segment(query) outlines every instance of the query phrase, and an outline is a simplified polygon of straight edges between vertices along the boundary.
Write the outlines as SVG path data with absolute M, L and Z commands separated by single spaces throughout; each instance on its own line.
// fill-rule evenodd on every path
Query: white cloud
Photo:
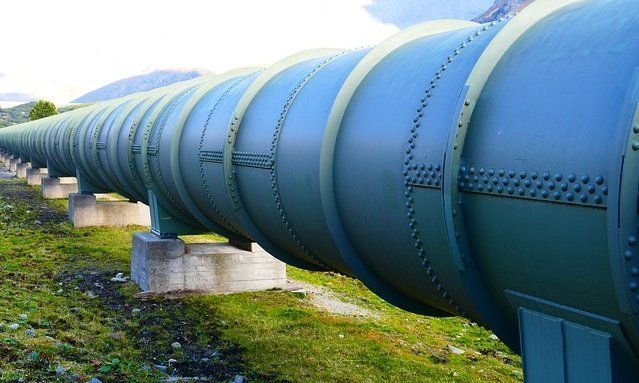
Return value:
M 274 0 L 270 1 L 248 0 L 205 1 L 133 0 L 92 1 L 80 0 L 22 0 L 5 2 L 2 6 L 3 17 L 0 26 L 1 72 L 7 75 L 0 79 L 0 92 L 20 92 L 63 102 L 118 79 L 163 68 L 189 67 L 220 72 L 243 66 L 268 65 L 288 55 L 305 49 L 330 47 L 349 48 L 375 44 L 394 33 L 397 29 L 374 20 L 363 8 L 371 0 Z

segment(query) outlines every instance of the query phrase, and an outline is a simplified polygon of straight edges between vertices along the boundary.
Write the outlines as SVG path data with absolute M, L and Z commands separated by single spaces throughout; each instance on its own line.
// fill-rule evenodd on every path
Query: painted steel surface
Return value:
M 639 360 L 639 247 L 637 195 L 639 180 L 639 9 L 635 0 L 536 1 L 517 16 L 482 25 L 464 21 L 434 21 L 402 31 L 376 47 L 346 51 L 316 50 L 294 55 L 266 69 L 248 68 L 195 80 L 86 107 L 54 117 L 0 130 L 0 148 L 36 167 L 48 167 L 52 176 L 78 176 L 82 193 L 113 191 L 151 206 L 154 233 L 165 236 L 214 231 L 233 239 L 253 239 L 274 256 L 296 266 L 313 270 L 332 270 L 361 279 L 370 289 L 394 305 L 418 313 L 437 316 L 461 315 L 491 329 L 508 345 L 523 354 L 526 380 L 535 382 L 634 381 Z

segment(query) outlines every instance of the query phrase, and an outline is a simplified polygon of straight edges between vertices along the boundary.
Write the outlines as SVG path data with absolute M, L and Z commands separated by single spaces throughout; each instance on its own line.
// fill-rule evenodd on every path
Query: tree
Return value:
M 53 102 L 44 100 L 39 100 L 34 106 L 30 112 L 29 117 L 31 121 L 58 114 L 57 108 Z

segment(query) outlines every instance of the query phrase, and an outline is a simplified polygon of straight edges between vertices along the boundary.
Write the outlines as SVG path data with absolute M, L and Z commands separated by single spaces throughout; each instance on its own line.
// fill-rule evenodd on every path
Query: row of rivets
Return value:
M 274 164 L 275 155 L 279 141 L 282 127 L 285 119 L 294 100 L 307 82 L 322 68 L 339 57 L 340 57 L 351 51 L 345 51 L 324 60 L 314 67 L 304 78 L 299 81 L 291 92 L 281 111 L 273 133 L 270 150 L 271 162 L 272 166 L 270 172 L 271 186 L 275 205 L 278 210 L 282 223 L 293 240 L 304 253 L 318 264 L 329 269 L 324 262 L 307 248 L 293 229 L 288 220 L 285 212 L 282 206 L 277 183 L 277 173 Z
M 211 120 L 220 103 L 241 83 L 252 75 L 253 73 L 242 77 L 229 86 L 225 90 L 211 107 L 202 128 L 199 144 L 199 151 L 200 157 L 204 152 L 209 152 L 213 156 L 217 156 L 219 152 L 220 159 L 219 163 L 223 163 L 223 151 L 207 151 L 203 150 L 204 143 Z M 205 177 L 204 161 L 200 160 L 198 165 L 201 180 L 208 202 L 217 216 L 221 219 L 225 226 L 238 233 L 241 233 L 222 213 L 215 201 Z M 234 201 L 238 198 L 235 191 L 231 190 L 231 197 Z M 228 186 L 232 186 L 232 182 L 228 181 Z
M 417 164 L 413 163 L 414 156 L 413 152 L 415 148 L 425 109 L 428 107 L 430 99 L 439 82 L 444 76 L 449 67 L 467 46 L 474 40 L 474 36 L 481 34 L 481 29 L 467 38 L 447 59 L 441 66 L 434 76 L 420 101 L 420 105 L 416 108 L 416 112 L 407 142 L 406 155 L 404 161 L 405 166 L 403 172 L 405 179 L 404 184 L 406 188 L 405 195 L 408 220 L 412 238 L 415 239 L 414 246 L 418 256 L 436 289 L 452 308 L 461 315 L 468 316 L 449 294 L 437 276 L 435 271 L 431 266 L 422 242 L 419 238 L 418 223 L 415 216 L 414 200 L 412 196 L 415 186 L 422 186 L 439 187 L 441 183 L 441 165 L 429 165 L 421 163 Z M 489 25 L 494 26 L 495 22 Z
M 635 303 L 639 303 L 639 269 L 637 255 L 637 246 L 639 242 L 638 238 L 634 235 L 627 236 L 626 244 L 623 256 L 628 263 L 626 270 L 629 269 L 628 284 L 628 288 L 630 291 L 631 295 L 634 295 Z M 635 122 L 632 127 L 632 131 L 630 139 L 631 141 L 631 148 L 633 152 L 639 151 L 639 121 L 637 121 L 639 115 L 635 115 Z M 636 230 L 633 226 L 630 230 Z M 629 152 L 627 156 L 631 156 Z M 636 152 L 632 154 L 636 156 Z
M 573 172 L 565 176 L 561 173 L 555 173 L 552 177 L 550 172 L 532 172 L 501 169 L 487 169 L 468 166 L 461 166 L 458 176 L 458 184 L 460 191 L 503 195 L 543 200 L 552 200 L 558 202 L 604 206 L 608 192 L 608 187 L 605 183 L 605 176 L 599 175 L 593 178 L 588 175 L 577 176 Z
M 196 91 L 199 87 L 193 86 L 182 92 L 170 102 L 170 103 L 162 112 L 163 114 L 158 127 L 154 133 L 155 143 L 153 146 L 149 145 L 148 150 L 149 155 L 157 156 L 158 150 L 159 152 L 160 139 L 169 117 L 173 112 L 179 103 L 189 95 Z M 175 197 L 166 184 L 161 171 L 159 158 L 152 159 L 156 172 L 158 183 L 164 195 L 169 201 L 173 207 L 190 216 L 191 215 L 181 203 L 178 203 Z
M 222 151 L 200 150 L 198 156 L 200 161 L 203 162 L 219 163 L 219 164 L 223 163 L 223 153 Z
M 266 153 L 246 152 L 233 151 L 232 156 L 232 161 L 233 165 L 238 166 L 254 167 L 261 168 L 270 169 L 274 166 L 271 154 Z
M 409 165 L 402 171 L 406 182 L 413 186 L 421 187 L 440 188 L 442 180 L 441 165 L 438 164 L 414 163 Z

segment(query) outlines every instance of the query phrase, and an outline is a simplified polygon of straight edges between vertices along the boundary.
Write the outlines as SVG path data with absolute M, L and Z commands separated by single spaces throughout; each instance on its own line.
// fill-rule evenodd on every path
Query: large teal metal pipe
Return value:
M 285 59 L 267 69 L 247 68 L 94 105 L 51 118 L 0 130 L 0 146 L 4 151 L 49 169 L 53 175 L 78 176 L 81 193 L 112 191 L 151 205 L 153 231 L 161 236 L 213 231 L 231 238 L 254 240 L 280 260 L 311 270 L 333 270 L 361 279 L 370 289 L 396 306 L 425 315 L 462 315 L 489 328 L 523 356 L 527 382 L 635 382 L 639 365 L 639 250 L 638 215 L 639 160 L 639 9 L 635 0 L 537 0 L 516 17 L 484 25 L 463 21 L 432 22 L 404 30 L 373 49 L 308 51 Z

